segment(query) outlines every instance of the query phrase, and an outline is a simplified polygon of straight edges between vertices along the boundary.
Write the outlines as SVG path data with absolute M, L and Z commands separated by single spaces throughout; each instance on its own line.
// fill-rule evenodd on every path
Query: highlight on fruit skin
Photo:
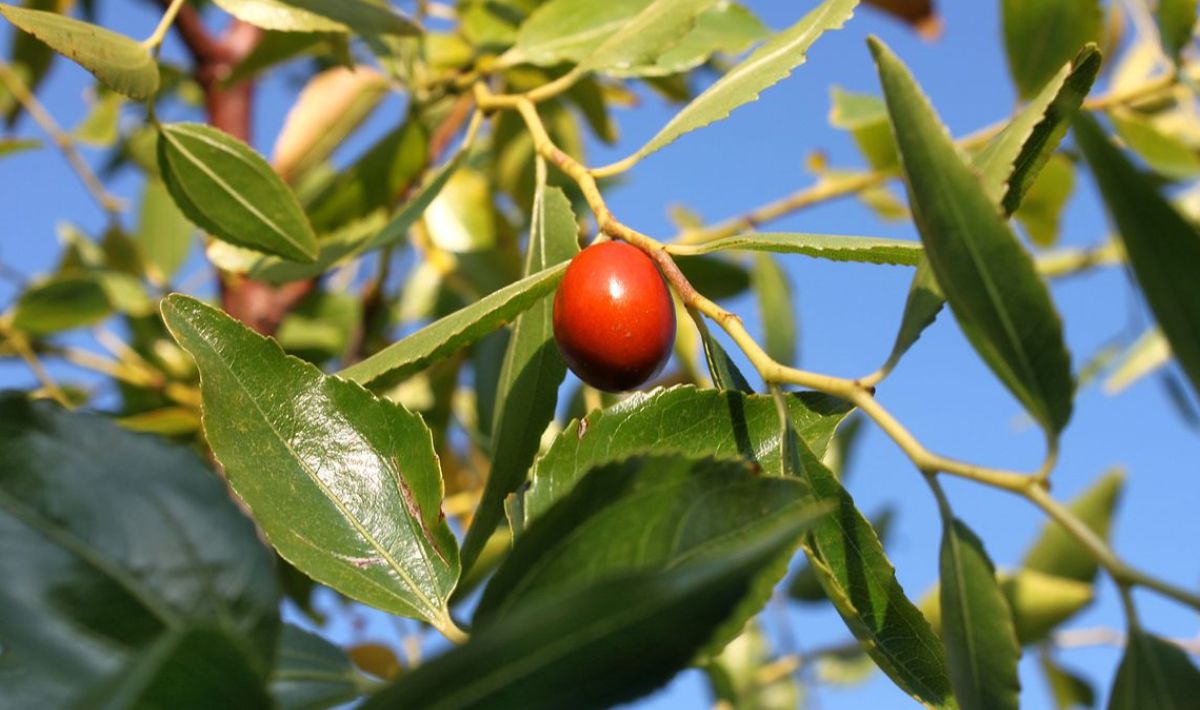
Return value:
M 553 312 L 554 336 L 560 352 L 572 371 L 588 384 L 602 390 L 614 392 L 636 388 L 657 374 L 671 357 L 676 331 L 675 310 L 667 284 L 651 258 L 635 247 L 623 242 L 612 241 L 592 245 L 574 257 L 556 291 Z

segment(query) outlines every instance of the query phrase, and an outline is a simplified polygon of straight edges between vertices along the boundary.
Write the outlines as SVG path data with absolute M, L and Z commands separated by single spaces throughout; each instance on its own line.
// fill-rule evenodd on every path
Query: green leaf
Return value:
M 1125 652 L 1116 674 L 1108 705 L 1109 710 L 1137 710 L 1148 708 L 1159 710 L 1187 710 L 1195 707 L 1200 694 L 1200 673 L 1182 649 L 1158 637 L 1137 629 L 1130 629 Z
M 34 139 L 6 138 L 0 138 L 0 158 L 32 150 L 36 150 L 42 147 L 41 141 Z
M 1068 64 L 1062 67 L 1020 113 L 973 158 L 987 195 L 1009 215 L 1018 208 L 1061 141 L 1097 76 L 1102 62 L 1102 57 L 1094 45 L 1088 45 Z
M 474 628 L 483 629 L 557 594 L 602 583 L 611 578 L 639 571 L 666 570 L 685 564 L 711 564 L 760 538 L 764 529 L 776 529 L 786 520 L 811 522 L 816 515 L 805 487 L 797 480 L 760 476 L 749 462 L 665 457 L 629 460 L 597 467 L 584 476 L 573 490 L 527 528 L 488 585 L 474 616 Z M 783 568 L 754 585 L 754 589 L 715 640 L 717 650 L 738 635 L 748 618 L 758 612 L 786 568 L 794 543 L 777 566 Z
M 659 687 L 692 662 L 697 652 L 708 642 L 715 629 L 728 619 L 763 569 L 790 547 L 806 520 L 791 519 L 761 530 L 733 554 L 702 564 L 686 564 L 667 570 L 635 573 L 560 594 L 531 605 L 474 634 L 467 643 L 423 665 L 362 705 L 363 710 L 404 707 L 417 708 L 518 707 L 524 710 L 604 708 L 642 696 Z
M 16 329 L 32 335 L 46 335 L 100 323 L 112 315 L 115 310 L 101 281 L 90 274 L 68 274 L 55 277 L 33 286 L 22 293 L 14 308 L 12 326 Z
M 1014 215 L 1034 244 L 1044 248 L 1052 247 L 1058 242 L 1061 215 L 1074 190 L 1075 178 L 1075 165 L 1061 153 L 1051 157 L 1029 189 Z
M 812 565 L 804 564 L 793 577 L 788 586 L 788 596 L 793 600 L 804 603 L 825 603 L 828 599 L 815 570 Z M 891 532 L 895 511 L 889 507 L 869 519 L 869 523 L 876 532 L 881 546 L 886 547 Z M 863 421 L 858 417 L 852 417 L 843 431 L 849 428 L 850 424 Z M 838 438 L 842 437 L 840 432 Z
M 535 520 L 572 489 L 587 471 L 600 465 L 643 454 L 701 456 L 757 460 L 761 470 L 772 476 L 781 470 L 779 447 L 779 417 L 772 398 L 683 386 L 632 395 L 616 407 L 598 411 L 568 424 L 545 454 L 536 461 L 525 503 L 527 524 Z M 814 451 L 825 452 L 837 424 L 850 412 L 847 404 L 822 394 L 806 393 L 787 395 L 788 412 L 800 436 Z
M 1039 0 L 1002 0 L 1003 29 L 1009 68 L 1021 98 L 1032 98 L 1087 42 L 1100 42 L 1102 30 L 1102 11 L 1098 0 L 1057 0 L 1053 3 Z
M 113 146 L 120 138 L 119 128 L 120 112 L 126 101 L 123 96 L 114 92 L 102 90 L 94 101 L 88 114 L 72 131 L 76 140 L 85 145 L 105 148 Z
M 550 67 L 564 62 L 579 63 L 594 52 L 611 36 L 629 23 L 650 5 L 650 0 L 554 0 L 539 7 L 521 24 L 510 59 Z M 767 34 L 767 30 L 750 11 L 735 2 L 717 2 L 696 15 L 691 29 L 677 25 L 669 28 L 671 33 L 685 33 L 662 52 L 643 52 L 640 60 L 628 67 L 603 67 L 606 73 L 627 76 L 662 76 L 686 71 L 701 64 L 716 52 L 739 53 Z
M 1116 361 L 1103 386 L 1104 392 L 1109 395 L 1118 394 L 1147 376 L 1162 369 L 1170 360 L 1172 355 L 1170 346 L 1158 327 L 1150 327 L 1132 344 L 1117 354 Z
M 961 521 L 953 516 L 943 497 L 940 501 L 944 523 L 940 555 L 942 634 L 946 646 L 948 666 L 956 697 L 963 710 L 981 710 L 995 708 L 1018 708 L 1020 685 L 1017 673 L 1017 666 L 1021 653 L 1016 636 L 1012 613 L 996 579 L 994 568 L 979 538 Z
M 707 329 L 701 332 L 701 338 L 708 369 L 714 385 L 717 389 L 736 391 L 748 394 L 754 394 L 753 388 L 725 350 Z
M 781 674 L 763 683 L 762 670 L 771 664 L 770 651 L 760 623 L 752 621 L 746 625 L 742 634 L 728 644 L 719 655 L 706 664 L 703 668 L 709 678 L 714 699 L 728 703 L 728 707 L 746 710 L 792 710 L 803 705 L 802 692 L 794 674 Z
M 1045 525 L 1040 535 L 1027 552 L 1021 567 L 1056 576 L 1090 583 L 1094 580 L 1098 570 L 1097 562 L 1062 526 L 1051 520 Z M 1087 490 L 1070 503 L 1069 510 L 1103 540 L 1108 539 L 1115 509 L 1119 501 L 1124 482 L 1124 472 L 1120 470 L 1111 470 L 1103 476 Z
M 1089 117 L 1079 116 L 1075 125 L 1077 140 L 1091 168 L 1120 236 L 1133 271 L 1176 357 L 1191 381 L 1195 391 L 1200 392 L 1200 279 L 1196 278 L 1195 265 L 1200 263 L 1200 233 L 1155 187 L 1104 135 L 1097 123 Z
M 792 253 L 835 261 L 915 266 L 920 262 L 923 252 L 922 244 L 912 241 L 881 238 L 802 233 L 766 233 L 750 232 L 677 249 L 690 253 L 704 254 L 728 250 L 760 251 L 778 253 Z
M 214 0 L 215 4 L 244 22 L 269 30 L 293 32 L 352 32 L 367 38 L 382 35 L 415 36 L 422 33 L 420 26 L 388 5 L 367 0 Z
M 69 707 L 168 630 L 194 624 L 217 624 L 247 641 L 256 665 L 264 672 L 273 657 L 278 631 L 279 597 L 271 555 L 259 541 L 253 525 L 229 498 L 224 482 L 192 452 L 150 436 L 134 434 L 98 415 L 69 413 L 48 402 L 30 402 L 18 393 L 0 395 L 0 536 L 5 551 L 0 556 L 0 634 L 4 648 L 0 668 L 1 706 L 14 708 Z
M 344 225 L 320 241 L 320 254 L 314 263 L 300 264 L 275 257 L 260 257 L 249 266 L 248 270 L 252 277 L 274 283 L 281 283 L 315 277 L 348 260 L 375 250 L 401 243 L 407 238 L 409 230 L 423 215 L 465 158 L 466 154 L 462 151 L 435 172 L 405 204 L 388 220 L 378 210 Z M 366 195 L 358 195 L 357 189 L 352 188 L 347 192 L 336 193 L 347 196 L 345 200 L 334 198 L 333 202 L 340 205 L 341 214 L 354 215 L 358 209 L 370 210 L 370 206 L 359 199 L 370 201 L 376 198 Z M 380 176 L 375 169 L 365 169 L 360 173 L 362 186 L 369 183 L 379 186 L 377 179 L 389 181 L 397 177 L 396 172 L 389 178 Z M 420 170 L 414 166 L 412 177 Z M 354 167 L 347 174 L 356 172 Z M 419 154 L 425 155 L 422 147 Z
M 1070 418 L 1074 385 L 1060 319 L 1032 261 L 968 167 L 906 67 L 883 43 L 873 38 L 869 41 L 877 62 L 909 188 L 910 202 L 932 269 L 965 335 L 992 370 L 1050 435 L 1057 437 Z
M 796 24 L 778 34 L 729 71 L 669 121 L 663 129 L 631 157 L 633 161 L 640 160 L 662 148 L 689 132 L 728 117 L 733 110 L 746 103 L 756 100 L 761 92 L 788 76 L 794 69 L 805 61 L 807 51 L 823 32 L 841 27 L 851 17 L 858 0 L 826 0 Z
M 147 178 L 143 188 L 138 227 L 135 239 L 141 255 L 146 265 L 149 278 L 157 284 L 168 284 L 186 260 L 192 247 L 195 230 L 192 225 L 174 203 L 166 187 L 159 179 Z
M 1198 0 L 1160 0 L 1156 15 L 1163 45 L 1171 59 L 1178 63 L 1181 58 L 1182 51 L 1189 45 L 1192 40 L 1197 21 Z
M 163 300 L 163 318 L 174 337 L 195 359 L 200 370 L 206 440 L 223 465 L 233 489 L 252 511 L 267 537 L 283 557 L 306 574 L 348 596 L 391 613 L 424 619 L 444 630 L 450 623 L 446 603 L 459 575 L 458 547 L 441 511 L 442 479 L 430 432 L 420 417 L 349 382 L 323 375 L 317 368 L 284 354 L 275 343 L 254 333 L 228 316 L 187 296 L 173 295 Z
M 714 300 L 722 300 L 735 297 L 747 291 L 751 284 L 750 274 L 743 266 L 729 259 L 709 256 L 691 256 L 683 255 L 675 257 L 676 264 L 687 279 L 698 290 L 706 296 Z
M 310 294 L 293 307 L 283 319 L 275 336 L 280 345 L 286 352 L 318 364 L 344 355 L 357 330 L 362 326 L 362 299 L 355 294 L 336 291 L 323 291 Z
M 361 383 L 369 383 L 386 375 L 399 379 L 415 373 L 443 356 L 470 345 L 530 308 L 555 289 L 566 268 L 566 264 L 560 264 L 527 277 L 495 292 L 466 307 L 455 312 L 395 343 L 382 351 L 339 373 L 342 378 Z
M 891 352 L 888 359 L 880 370 L 884 373 L 890 373 L 921 336 L 925 329 L 932 325 L 945 304 L 945 297 L 938 284 L 928 260 L 922 257 L 914 274 L 901 318 L 901 323 Z
M 833 127 L 850 131 L 854 141 L 872 169 L 878 171 L 891 171 L 898 168 L 898 157 L 888 118 L 886 105 L 882 98 L 873 95 L 848 92 L 834 85 L 831 89 L 831 107 L 829 122 Z
M 382 137 L 316 195 L 307 209 L 313 224 L 320 229 L 329 229 L 380 208 L 390 208 L 427 166 L 429 136 L 420 122 L 411 118 Z M 444 183 L 461 164 L 457 154 L 430 177 L 422 191 L 410 199 L 415 200 L 431 186 L 438 185 L 430 194 L 430 199 L 437 195 Z
M 1013 612 L 1018 642 L 1024 646 L 1044 640 L 1058 627 L 1090 604 L 1095 599 L 1092 584 L 1061 577 L 1048 575 L 1028 569 L 1022 569 L 1013 574 L 1001 575 L 1001 588 Z
M 58 55 L 47 45 L 26 32 L 14 32 L 10 42 L 9 55 L 9 64 L 13 72 L 26 86 L 31 93 L 36 94 L 54 64 L 54 60 Z M 4 115 L 8 129 L 12 129 L 24 108 L 4 83 L 0 81 L 0 112 Z M 73 0 L 22 0 L 21 4 L 24 8 L 65 14 L 70 11 Z
M 817 521 L 802 546 L 826 593 L 850 630 L 876 663 L 902 690 L 929 707 L 952 709 L 957 708 L 941 643 L 924 617 L 903 592 L 876 532 L 858 510 L 851 496 L 804 442 L 789 423 L 783 431 L 788 450 L 783 459 L 788 473 L 807 481 L 816 501 L 835 506 L 833 512 Z
M 1192 145 L 1162 130 L 1147 118 L 1126 110 L 1114 110 L 1109 114 L 1118 135 L 1127 146 L 1143 159 L 1155 173 L 1174 180 L 1188 180 L 1200 174 L 1200 158 Z
M 73 60 L 89 71 L 108 88 L 139 101 L 151 99 L 159 85 L 158 65 L 146 47 L 136 41 L 98 26 L 55 13 L 0 4 L 0 13 L 13 24 L 43 42 L 56 52 Z
M 99 710 L 132 710 L 146 708 L 170 708 L 174 710 L 203 710 L 216 707 L 232 710 L 256 710 L 272 706 L 264 682 L 239 640 L 216 628 L 194 627 L 170 631 L 128 664 L 108 683 L 98 690 L 89 693 L 86 702 L 79 706 Z
M 499 378 L 496 409 L 492 422 L 491 466 L 482 496 L 463 544 L 463 567 L 469 570 L 503 514 L 504 499 L 522 485 L 538 451 L 543 433 L 554 418 L 559 388 L 566 374 L 566 365 L 558 351 L 553 332 L 553 301 L 545 297 L 517 318 L 513 326 Z M 561 190 L 540 184 L 535 195 L 524 274 L 530 275 L 569 261 L 579 252 L 577 223 L 570 202 Z
M 321 637 L 286 623 L 282 630 L 277 661 L 270 678 L 270 692 L 280 710 L 324 710 L 341 706 L 354 701 L 363 694 L 363 679 L 344 650 Z
M 578 63 L 578 70 L 598 71 L 610 69 L 625 70 L 645 64 L 652 64 L 668 50 L 678 45 L 681 39 L 695 27 L 697 15 L 713 4 L 714 0 L 652 0 L 648 5 L 610 34 Z
M 1093 708 L 1096 703 L 1095 691 L 1087 680 L 1057 664 L 1049 655 L 1043 653 L 1040 658 L 1040 662 L 1047 684 L 1050 689 L 1057 710 L 1069 710 L 1073 708 L 1082 707 Z
M 294 194 L 264 159 L 245 144 L 220 130 L 201 124 L 178 123 L 161 125 L 158 143 L 158 163 L 168 190 L 183 213 L 197 225 L 218 238 L 233 244 L 277 255 L 294 261 L 313 262 L 319 251 L 315 235 Z
M 767 354 L 777 362 L 789 366 L 795 363 L 797 356 L 797 315 L 793 303 L 791 286 L 787 274 L 769 254 L 758 254 L 754 260 L 753 279 L 754 288 L 758 301 L 760 317 L 764 330 L 763 346 Z

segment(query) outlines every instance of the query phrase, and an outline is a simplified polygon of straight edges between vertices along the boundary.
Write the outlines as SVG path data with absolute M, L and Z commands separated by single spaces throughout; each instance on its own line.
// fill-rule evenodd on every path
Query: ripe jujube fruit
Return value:
M 568 267 L 555 295 L 553 317 L 555 339 L 561 354 L 571 369 L 586 383 L 605 391 L 622 391 L 637 387 L 659 372 L 671 355 L 676 331 L 675 310 L 667 285 L 655 264 L 644 252 L 626 243 L 613 241 L 592 245 L 576 255 Z

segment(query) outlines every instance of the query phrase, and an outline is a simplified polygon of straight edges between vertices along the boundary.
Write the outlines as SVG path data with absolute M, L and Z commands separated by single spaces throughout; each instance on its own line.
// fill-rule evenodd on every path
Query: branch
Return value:
M 173 26 L 195 61 L 197 65 L 219 61 L 224 57 L 225 49 L 208 31 L 195 8 L 189 5 L 184 5 L 179 11 L 178 17 L 174 21 Z M 159 4 L 166 10 L 170 8 L 171 0 L 159 0 Z

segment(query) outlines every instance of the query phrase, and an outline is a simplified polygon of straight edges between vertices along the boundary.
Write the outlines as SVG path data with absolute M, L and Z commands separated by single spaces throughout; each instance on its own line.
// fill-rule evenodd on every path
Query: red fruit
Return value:
M 558 287 L 555 297 L 553 319 L 555 338 L 560 352 L 571 369 L 585 382 L 601 390 L 622 391 L 637 387 L 659 372 L 671 355 L 676 331 L 675 310 L 666 283 L 652 260 L 642 251 L 624 242 L 604 242 L 587 248 L 574 257 Z

